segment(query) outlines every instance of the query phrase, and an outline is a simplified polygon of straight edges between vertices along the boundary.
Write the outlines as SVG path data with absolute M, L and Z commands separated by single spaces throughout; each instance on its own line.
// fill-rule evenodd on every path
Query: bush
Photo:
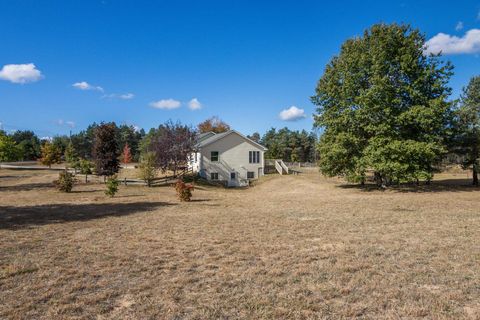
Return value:
M 54 181 L 55 187 L 60 191 L 69 193 L 70 192 L 71 192 L 76 181 L 73 174 L 65 170 L 66 171 L 61 171 L 59 174 L 59 179 Z
M 108 177 L 106 184 L 107 189 L 105 190 L 105 194 L 111 197 L 113 197 L 118 191 L 120 182 L 117 180 L 117 176 L 115 175 Z
M 175 186 L 175 190 L 176 188 L 177 195 L 180 201 L 190 201 L 192 196 L 192 192 L 194 189 L 193 185 L 189 184 L 187 184 L 180 179 L 176 182 Z

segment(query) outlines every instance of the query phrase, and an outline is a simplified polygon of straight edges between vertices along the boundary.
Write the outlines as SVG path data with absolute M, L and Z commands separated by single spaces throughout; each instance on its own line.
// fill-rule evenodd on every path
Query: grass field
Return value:
M 176 319 L 243 318 L 258 319 L 379 318 L 480 319 L 480 191 L 468 185 L 465 174 L 446 174 L 438 176 L 431 186 L 406 187 L 383 191 L 343 184 L 337 179 L 326 179 L 312 170 L 296 176 L 268 176 L 253 187 L 241 190 L 221 189 L 203 186 L 194 191 L 193 202 L 179 204 L 171 187 L 146 188 L 139 186 L 122 186 L 117 197 L 110 199 L 103 194 L 104 186 L 100 184 L 79 184 L 71 194 L 61 194 L 50 186 L 58 173 L 1 170 L 0 177 L 0 319 Z

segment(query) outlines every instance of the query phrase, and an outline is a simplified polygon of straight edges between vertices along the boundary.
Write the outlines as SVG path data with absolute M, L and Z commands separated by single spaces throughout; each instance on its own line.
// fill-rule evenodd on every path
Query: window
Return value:
M 248 171 L 247 174 L 247 179 L 254 179 L 255 177 L 255 176 L 254 172 L 250 171 Z
M 235 172 L 231 172 L 230 174 L 230 178 L 233 180 L 236 179 L 236 173 Z
M 212 172 L 211 175 L 211 180 L 218 180 L 218 173 L 214 172 Z
M 249 163 L 260 163 L 260 152 L 258 151 L 249 151 Z
M 219 152 L 217 151 L 211 151 L 211 158 L 210 158 L 212 162 L 216 162 L 219 161 Z

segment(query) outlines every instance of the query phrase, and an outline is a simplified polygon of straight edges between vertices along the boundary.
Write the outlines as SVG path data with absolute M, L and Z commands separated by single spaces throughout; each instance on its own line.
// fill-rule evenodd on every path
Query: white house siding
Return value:
M 200 160 L 201 155 L 198 151 L 197 153 L 192 153 L 189 158 L 188 161 L 188 168 L 194 172 L 199 172 L 200 170 L 200 163 L 199 158 Z
M 252 143 L 234 132 L 226 136 L 201 148 L 200 168 L 200 172 L 206 179 L 211 179 L 211 173 L 214 172 L 218 173 L 218 180 L 224 181 L 228 181 L 230 186 L 235 186 L 242 185 L 247 178 L 247 171 L 254 172 L 254 180 L 263 175 L 264 161 L 264 153 L 263 149 Z M 249 163 L 249 151 L 259 151 L 260 155 L 260 159 L 259 163 Z M 212 151 L 219 151 L 219 162 L 212 162 L 210 159 Z M 231 172 L 236 172 L 236 181 L 231 181 L 230 176 Z

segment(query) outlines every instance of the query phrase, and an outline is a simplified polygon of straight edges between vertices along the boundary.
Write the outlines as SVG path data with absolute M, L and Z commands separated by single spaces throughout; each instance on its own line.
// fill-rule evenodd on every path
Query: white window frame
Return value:
M 260 156 L 260 151 L 249 151 L 249 163 L 252 164 L 256 164 L 260 163 L 260 159 L 261 155 Z

